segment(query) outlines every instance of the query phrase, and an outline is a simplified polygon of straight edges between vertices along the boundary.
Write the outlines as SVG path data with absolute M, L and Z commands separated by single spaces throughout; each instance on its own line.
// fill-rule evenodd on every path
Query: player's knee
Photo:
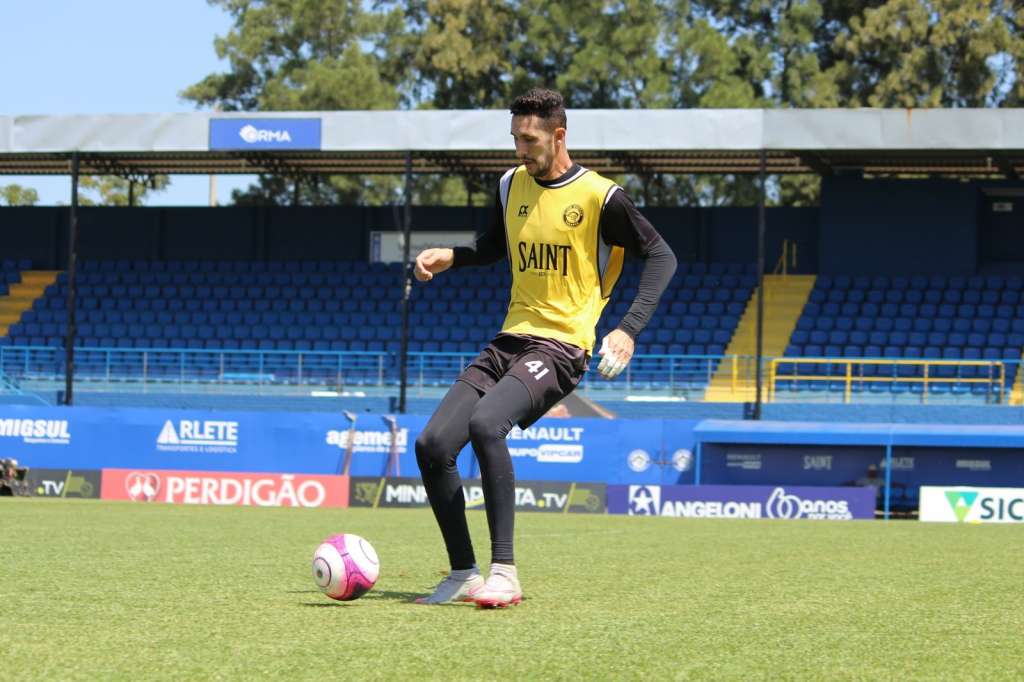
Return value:
M 429 429 L 420 433 L 415 442 L 415 452 L 418 465 L 421 470 L 433 467 L 437 467 L 444 466 L 447 457 L 442 440 L 439 434 Z
M 478 409 L 473 412 L 469 421 L 469 433 L 471 441 L 475 443 L 483 442 L 494 439 L 504 438 L 504 434 L 499 433 L 498 421 L 491 415 L 487 411 Z

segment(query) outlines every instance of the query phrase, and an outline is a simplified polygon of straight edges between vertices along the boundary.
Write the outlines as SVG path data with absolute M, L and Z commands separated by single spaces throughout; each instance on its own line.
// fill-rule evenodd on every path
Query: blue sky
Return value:
M 213 46 L 214 36 L 227 34 L 232 22 L 226 13 L 199 0 L 0 0 L 0 115 L 43 114 L 168 112 L 195 111 L 196 106 L 178 98 L 178 92 L 212 72 L 226 70 L 226 65 L 217 59 Z M 146 205 L 207 205 L 210 180 L 205 176 L 174 176 L 168 190 L 148 198 Z M 16 183 L 37 189 L 41 204 L 68 203 L 71 183 L 67 177 L 0 176 L 0 185 Z M 231 188 L 249 184 L 249 176 L 218 176 L 218 195 L 221 203 L 229 202 Z

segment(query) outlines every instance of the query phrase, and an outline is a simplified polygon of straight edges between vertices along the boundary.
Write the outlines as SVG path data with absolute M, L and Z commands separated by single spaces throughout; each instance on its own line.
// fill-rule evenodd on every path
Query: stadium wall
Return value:
M 979 200 L 983 185 L 949 180 L 866 180 L 858 176 L 839 175 L 822 178 L 819 263 L 821 274 L 901 275 L 924 273 L 971 275 L 978 270 L 978 222 Z
M 392 207 L 338 207 L 137 207 L 133 208 L 83 207 L 79 214 L 79 252 L 81 259 L 176 260 L 365 260 L 368 254 L 370 232 L 395 228 L 395 214 Z M 682 260 L 729 263 L 750 263 L 756 260 L 756 210 L 751 207 L 650 207 L 643 210 Z M 67 250 L 67 209 L 60 207 L 0 207 L 0 259 L 30 259 L 37 269 L 60 269 L 65 265 Z M 778 259 L 784 238 L 797 241 L 800 254 L 799 271 L 814 272 L 817 266 L 817 208 L 774 208 L 767 211 L 767 247 L 770 260 Z M 416 230 L 480 230 L 489 222 L 490 207 L 423 207 L 414 207 L 413 224 Z
M 1024 210 L 1024 202 L 1017 206 L 1014 196 L 1024 185 L 1007 181 L 975 182 L 935 179 L 920 180 L 868 179 L 852 174 L 839 174 L 822 179 L 821 207 L 776 207 L 767 209 L 766 245 L 769 268 L 778 260 L 784 238 L 796 242 L 799 255 L 797 271 L 826 274 L 975 274 L 981 265 L 997 263 L 1006 271 L 1024 271 L 1024 231 L 1018 230 L 1013 212 L 992 220 L 992 200 Z M 329 207 L 143 207 L 131 208 L 85 207 L 80 212 L 80 254 L 84 259 L 230 259 L 359 260 L 367 258 L 370 231 L 395 229 L 396 215 L 392 207 L 333 206 Z M 646 207 L 642 210 L 661 231 L 682 261 L 748 263 L 755 261 L 757 212 L 755 207 Z M 67 209 L 62 207 L 9 207 L 0 209 L 0 258 L 31 259 L 37 268 L 58 269 L 67 259 Z M 413 224 L 416 230 L 478 230 L 488 223 L 491 207 L 414 207 Z
M 870 466 L 880 473 L 890 466 L 893 486 L 909 493 L 901 503 L 916 507 L 916 490 L 920 485 L 1024 486 L 1024 428 L 1018 425 L 919 424 L 806 422 L 703 420 L 695 429 L 700 482 L 735 485 L 851 485 L 864 478 Z

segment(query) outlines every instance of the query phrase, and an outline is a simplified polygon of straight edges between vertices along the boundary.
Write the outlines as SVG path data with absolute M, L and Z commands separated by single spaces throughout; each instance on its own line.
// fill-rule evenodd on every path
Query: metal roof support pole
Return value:
M 69 210 L 69 226 L 67 268 L 67 321 L 65 343 L 66 359 L 64 405 L 73 405 L 74 361 L 74 346 L 76 334 L 76 270 L 78 229 L 77 221 L 79 172 L 80 166 L 79 152 L 74 151 L 71 157 L 71 200 Z
M 407 150 L 405 160 L 405 184 L 403 230 L 403 268 L 404 284 L 402 306 L 402 322 L 400 356 L 400 391 L 398 412 L 402 414 L 406 413 L 406 402 L 408 363 L 409 312 L 413 273 L 410 261 L 410 251 L 412 216 L 412 152 Z
M 765 241 L 766 219 L 765 212 L 766 190 L 766 152 L 763 147 L 760 151 L 759 168 L 759 190 L 758 207 L 757 252 L 758 294 L 756 328 L 755 387 L 756 393 L 753 414 L 753 419 L 760 420 L 762 411 L 762 381 L 764 308 L 765 294 Z

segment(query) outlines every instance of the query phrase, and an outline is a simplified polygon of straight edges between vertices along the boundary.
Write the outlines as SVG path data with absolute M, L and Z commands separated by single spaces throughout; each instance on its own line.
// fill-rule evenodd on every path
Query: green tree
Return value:
M 393 84 L 382 79 L 382 59 L 377 44 L 394 25 L 387 16 L 365 10 L 361 0 L 210 0 L 210 4 L 220 7 L 232 17 L 234 24 L 226 36 L 216 38 L 214 45 L 217 56 L 228 61 L 230 72 L 209 75 L 183 91 L 182 96 L 199 104 L 216 105 L 228 111 L 342 109 L 390 109 L 398 105 L 398 97 Z
M 229 13 L 234 22 L 228 34 L 215 40 L 216 53 L 229 62 L 228 72 L 208 76 L 182 93 L 199 105 L 217 105 L 226 110 L 303 110 L 423 108 L 504 108 L 515 94 L 535 85 L 559 88 L 572 108 L 927 106 L 1007 106 L 1024 104 L 1024 6 L 1007 0 L 531 0 L 209 0 Z M 299 183 L 268 177 L 237 197 L 237 201 L 379 203 L 400 198 L 401 178 L 347 176 Z M 644 174 L 621 178 L 639 201 L 651 204 L 748 204 L 757 200 L 756 182 L 749 176 L 699 176 Z M 428 202 L 479 203 L 492 201 L 494 177 L 455 169 L 450 176 L 417 177 L 417 199 Z M 791 176 L 772 181 L 771 201 L 799 205 L 817 202 L 818 176 Z
M 387 49 L 389 72 L 403 90 L 405 103 L 410 106 L 446 109 L 500 108 L 507 103 L 513 54 L 510 41 L 518 19 L 516 3 L 507 1 L 469 0 L 414 0 L 405 2 L 379 3 L 391 16 L 400 17 L 402 30 L 390 33 Z
M 1015 45 L 1008 15 L 1000 2 L 989 0 L 891 0 L 883 5 L 868 9 L 861 15 L 851 17 L 849 23 L 836 37 L 834 47 L 836 62 L 827 72 L 837 85 L 843 105 L 882 107 L 979 107 L 999 105 L 1007 96 L 1006 87 L 1012 80 L 1020 47 Z
M 85 206 L 141 206 L 145 198 L 155 192 L 163 191 L 170 183 L 169 177 L 165 175 L 156 175 L 146 178 L 128 179 L 117 176 L 81 176 L 79 182 L 79 204 Z
M 1013 0 L 1008 0 L 1003 3 L 999 3 L 999 13 L 1006 19 L 1012 38 L 1009 53 L 1002 61 L 1009 64 L 1009 74 L 1006 79 L 1010 82 L 1001 83 L 999 87 L 1006 92 L 1006 96 L 1000 106 L 1024 106 L 1024 6 Z
M 0 187 L 0 201 L 9 206 L 31 206 L 36 204 L 39 200 L 38 192 L 34 189 L 11 183 Z
M 385 63 L 382 46 L 398 31 L 398 14 L 369 12 L 360 0 L 209 0 L 212 5 L 219 6 L 233 18 L 233 25 L 227 35 L 215 39 L 214 48 L 219 58 L 228 60 L 229 72 L 212 74 L 181 92 L 182 96 L 201 105 L 216 105 L 226 111 L 276 110 L 281 111 L 367 109 L 393 109 L 401 103 L 397 84 L 386 79 L 390 66 Z M 302 182 L 296 194 L 293 181 L 262 175 L 255 186 L 234 195 L 236 203 L 303 203 L 375 203 L 398 192 L 398 178 L 337 176 Z

